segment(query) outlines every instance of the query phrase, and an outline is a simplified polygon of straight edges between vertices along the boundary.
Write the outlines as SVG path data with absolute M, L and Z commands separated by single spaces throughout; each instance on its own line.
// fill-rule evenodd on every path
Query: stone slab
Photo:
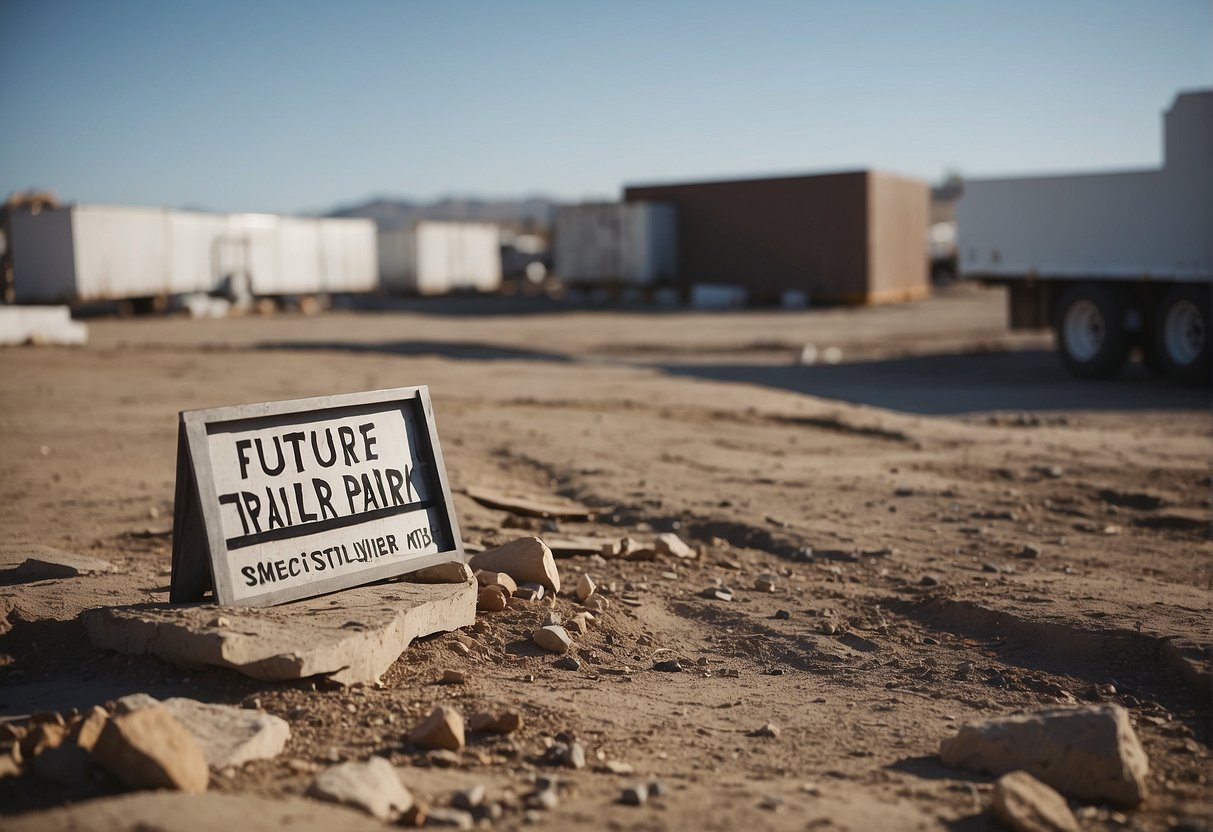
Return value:
M 362 812 L 332 804 L 296 798 L 274 799 L 246 794 L 210 794 L 194 795 L 165 792 L 143 792 L 84 802 L 50 810 L 5 817 L 3 826 L 10 832 L 143 832 L 153 829 L 162 832 L 278 832 L 285 829 L 296 832 L 381 832 L 387 827 Z
M 211 666 L 226 667 L 258 679 L 274 681 L 324 675 L 341 684 L 374 683 L 416 638 L 474 624 L 477 590 L 474 578 L 462 584 L 420 584 L 397 582 L 348 589 L 337 593 L 273 607 L 222 607 L 212 604 L 171 605 L 149 604 L 91 609 L 81 614 L 81 620 L 95 646 L 130 654 L 152 654 L 183 668 Z

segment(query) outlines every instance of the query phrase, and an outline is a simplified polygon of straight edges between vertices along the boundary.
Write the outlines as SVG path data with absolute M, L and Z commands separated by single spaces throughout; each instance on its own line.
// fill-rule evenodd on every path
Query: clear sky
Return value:
M 869 167 L 938 179 L 947 168 L 970 175 L 1149 166 L 1160 160 L 1160 115 L 1178 89 L 1213 86 L 1213 5 L 1207 0 L 933 0 L 757 2 L 458 2 L 311 0 L 0 0 L 0 192 L 39 185 L 68 200 L 197 206 L 223 210 L 312 211 L 377 195 L 413 197 L 546 194 L 562 198 L 616 197 L 623 183 Z

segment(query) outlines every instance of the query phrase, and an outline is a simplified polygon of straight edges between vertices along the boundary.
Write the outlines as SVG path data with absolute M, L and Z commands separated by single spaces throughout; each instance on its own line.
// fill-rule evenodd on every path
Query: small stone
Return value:
M 593 579 L 587 574 L 582 574 L 576 587 L 576 597 L 580 602 L 584 602 L 594 595 L 597 586 Z
M 755 737 L 776 738 L 780 737 L 780 729 L 774 724 L 768 722 L 758 728 L 748 732 L 747 736 Z
M 590 619 L 587 613 L 583 613 L 572 617 L 565 625 L 567 631 L 574 635 L 581 635 L 586 633 L 588 629 L 588 622 Z
M 630 764 L 625 762 L 612 760 L 605 763 L 604 767 L 609 773 L 620 775 L 632 774 L 635 768 Z
M 469 566 L 461 561 L 451 561 L 445 563 L 424 567 L 411 573 L 406 577 L 410 581 L 416 583 L 434 584 L 455 583 L 464 583 L 472 578 L 472 571 Z
M 109 716 L 105 709 L 99 706 L 93 706 L 85 716 L 71 727 L 69 734 L 71 740 L 77 745 L 87 751 L 91 751 L 95 744 Z
M 508 601 L 507 595 L 501 587 L 497 586 L 488 586 L 481 589 L 477 597 L 477 609 L 484 611 L 497 612 L 506 609 Z
M 1079 826 L 1066 801 L 1058 792 L 1026 772 L 1016 771 L 1002 776 L 996 781 L 990 805 L 991 813 L 1014 832 L 1079 832 Z
M 1040 557 L 1042 551 L 1040 547 L 1034 544 L 1025 544 L 1015 556 L 1022 559 L 1035 559 Z
M 413 805 L 412 795 L 402 784 L 394 766 L 388 760 L 375 755 L 364 762 L 346 762 L 328 769 L 318 775 L 307 792 L 312 797 L 357 808 L 383 821 L 389 821 L 397 814 L 408 811 Z
M 208 765 L 202 747 L 190 732 L 163 706 L 156 704 L 113 717 L 106 722 L 92 750 L 93 760 L 131 788 L 166 788 L 195 793 L 205 792 L 209 783 Z
M 760 807 L 766 811 L 777 812 L 781 811 L 785 806 L 785 800 L 781 797 L 774 795 L 767 795 L 760 803 Z
M 467 679 L 465 671 L 454 669 L 445 669 L 439 683 L 448 685 L 457 684 L 464 684 Z
M 769 574 L 761 574 L 755 580 L 754 587 L 758 592 L 771 593 L 775 591 L 777 584 L 777 578 Z
M 511 710 L 503 710 L 492 712 L 482 712 L 474 714 L 468 719 L 468 730 L 479 733 L 506 734 L 513 733 L 521 729 L 524 724 L 524 720 L 521 713 Z
M 579 660 L 572 656 L 566 655 L 555 661 L 552 665 L 558 669 L 575 671 L 580 669 L 581 665 Z
M 682 672 L 683 668 L 677 659 L 661 661 L 653 663 L 653 670 L 661 672 L 675 673 Z
M 533 601 L 542 600 L 545 594 L 545 589 L 541 584 L 535 583 L 522 583 L 512 596 L 524 601 Z
M 557 625 L 541 627 L 533 632 L 532 641 L 545 650 L 555 653 L 566 653 L 573 642 L 564 627 Z
M 586 768 L 586 753 L 583 745 L 578 742 L 572 742 L 567 748 L 563 761 L 566 766 L 578 770 Z
M 48 748 L 56 747 L 66 741 L 68 732 L 65 726 L 50 724 L 40 724 L 34 726 L 24 734 L 19 743 L 20 750 L 24 757 L 28 759 L 36 756 Z
M 431 749 L 426 753 L 425 758 L 430 764 L 436 767 L 447 768 L 458 767 L 462 761 L 459 753 L 455 751 L 439 748 L 441 749 Z
M 554 610 L 550 610 L 545 616 L 541 626 L 552 626 L 561 625 L 562 621 L 562 617 L 560 613 Z
M 1056 709 L 965 724 L 954 737 L 941 742 L 940 759 L 945 765 L 1001 775 L 1016 770 L 1023 770 L 1070 797 L 1131 807 L 1140 804 L 1147 794 L 1148 760 L 1132 727 L 1127 710 L 1118 705 L 1104 705 Z
M 483 570 L 476 570 L 475 576 L 480 586 L 485 587 L 493 586 L 497 587 L 503 591 L 507 598 L 511 596 L 517 591 L 518 586 L 515 580 L 509 575 L 503 572 Z
M 703 597 L 711 600 L 728 601 L 733 601 L 733 595 L 731 591 L 724 587 L 708 587 L 701 593 Z
M 420 723 L 413 730 L 409 736 L 409 741 L 418 747 L 430 749 L 445 749 L 455 751 L 461 750 L 465 744 L 464 721 L 459 712 L 449 707 L 437 707 Z
M 531 809 L 546 810 L 544 811 L 555 809 L 559 803 L 559 797 L 554 788 L 543 788 L 527 796 L 525 802 L 527 807 Z
M 472 830 L 475 825 L 475 819 L 471 813 L 457 808 L 430 808 L 426 814 L 425 827 L 448 828 L 463 830 Z
M 648 788 L 646 784 L 636 784 L 627 787 L 622 790 L 620 801 L 623 805 L 639 806 L 643 805 L 648 799 Z
M 937 576 L 930 574 L 922 576 L 919 582 L 921 586 L 928 587 L 938 586 L 940 584 L 940 580 Z
M 225 616 L 218 616 L 209 622 L 209 626 L 213 628 L 220 629 L 231 627 L 231 620 Z
M 656 536 L 653 546 L 657 553 L 675 558 L 688 560 L 695 559 L 697 555 L 696 551 L 682 540 L 678 535 L 671 533 L 666 533 Z
M 791 617 L 791 613 L 787 610 L 780 609 L 775 612 L 774 618 L 778 620 L 789 620 Z
M 467 811 L 472 811 L 484 802 L 487 792 L 485 785 L 482 783 L 478 783 L 468 788 L 457 792 L 452 797 L 451 803 L 455 808 Z
M 585 607 L 594 613 L 600 614 L 606 611 L 610 607 L 609 600 L 596 594 L 585 602 Z
M 471 652 L 471 648 L 467 645 L 458 641 L 452 641 L 447 643 L 447 648 L 458 655 L 463 656 L 469 656 Z
M 648 783 L 647 786 L 649 797 L 656 798 L 665 796 L 666 792 L 665 786 L 661 781 L 653 780 Z
M 499 547 L 472 556 L 469 561 L 474 569 L 505 572 L 523 585 L 527 583 L 539 583 L 554 593 L 560 592 L 561 582 L 552 552 L 542 541 L 534 537 L 527 537 L 511 541 Z
M 983 572 L 994 573 L 1001 573 L 1003 570 L 997 565 L 987 561 L 981 563 L 981 565 Z

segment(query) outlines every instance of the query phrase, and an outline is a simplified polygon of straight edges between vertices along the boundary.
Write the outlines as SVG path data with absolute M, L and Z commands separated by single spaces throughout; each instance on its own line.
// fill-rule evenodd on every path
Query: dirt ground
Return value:
M 990 779 L 939 765 L 938 744 L 964 721 L 1077 701 L 1116 701 L 1130 710 L 1151 764 L 1151 798 L 1137 811 L 1080 807 L 1084 829 L 1200 829 L 1213 811 L 1207 647 L 1212 594 L 1209 391 L 1180 389 L 1134 365 L 1110 383 L 1079 383 L 1064 376 L 1044 336 L 1007 334 L 1000 292 L 959 287 L 921 304 L 865 310 L 739 312 L 565 311 L 489 314 L 470 299 L 394 311 L 200 320 L 92 320 L 88 347 L 0 350 L 0 520 L 6 544 L 39 543 L 109 559 L 122 567 L 118 574 L 17 585 L 0 570 L 0 598 L 12 628 L 0 638 L 0 715 L 83 708 L 135 691 L 262 707 L 292 724 L 285 754 L 214 776 L 212 791 L 301 796 L 317 768 L 336 760 L 388 755 L 416 796 L 442 807 L 457 789 L 484 782 L 492 799 L 526 794 L 538 776 L 560 780 L 561 804 L 538 814 L 511 808 L 493 826 L 550 829 L 985 829 Z M 704 550 L 697 562 L 627 562 L 574 556 L 558 563 L 567 584 L 589 571 L 614 603 L 578 644 L 579 671 L 558 670 L 526 637 L 549 610 L 542 602 L 479 615 L 476 628 L 414 643 L 377 687 L 341 688 L 323 681 L 268 684 L 223 671 L 183 671 L 155 659 L 94 651 L 75 617 L 89 607 L 167 600 L 178 410 L 428 383 L 453 488 L 492 486 L 570 498 L 598 508 L 598 520 L 549 527 L 455 497 L 465 542 L 489 545 L 523 533 L 622 537 L 673 531 Z M 512 738 L 476 739 L 450 768 L 407 746 L 407 729 L 440 702 L 468 712 L 499 703 L 522 711 L 527 726 Z M 0 779 L 0 813 L 26 813 L 123 791 L 111 780 L 60 788 L 28 777 Z M 545 766 L 542 751 L 559 734 L 575 736 L 590 753 L 584 770 Z M 665 792 L 640 808 L 618 803 L 622 786 L 659 779 Z M 736 590 L 733 602 L 708 600 L 701 591 L 719 582 Z M 810 343 L 819 357 L 836 346 L 842 363 L 801 363 Z M 467 671 L 465 685 L 435 685 L 445 668 Z M 776 592 L 756 591 L 756 575 L 777 573 Z M 653 663 L 678 658 L 682 673 L 656 672 Z M 580 607 L 564 594 L 554 604 L 567 617 Z M 778 737 L 750 736 L 767 722 L 779 727 Z M 448 647 L 459 637 L 474 646 L 466 657 Z M 612 774 L 605 762 L 629 763 L 634 773 Z

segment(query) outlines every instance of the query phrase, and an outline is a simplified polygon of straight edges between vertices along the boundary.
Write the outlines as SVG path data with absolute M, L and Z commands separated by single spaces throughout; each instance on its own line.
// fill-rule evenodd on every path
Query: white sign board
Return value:
M 463 559 L 462 546 L 426 386 L 318 398 L 182 412 L 180 417 L 171 601 L 198 601 L 211 586 L 219 604 L 253 606 L 276 604 L 397 576 L 436 563 Z

